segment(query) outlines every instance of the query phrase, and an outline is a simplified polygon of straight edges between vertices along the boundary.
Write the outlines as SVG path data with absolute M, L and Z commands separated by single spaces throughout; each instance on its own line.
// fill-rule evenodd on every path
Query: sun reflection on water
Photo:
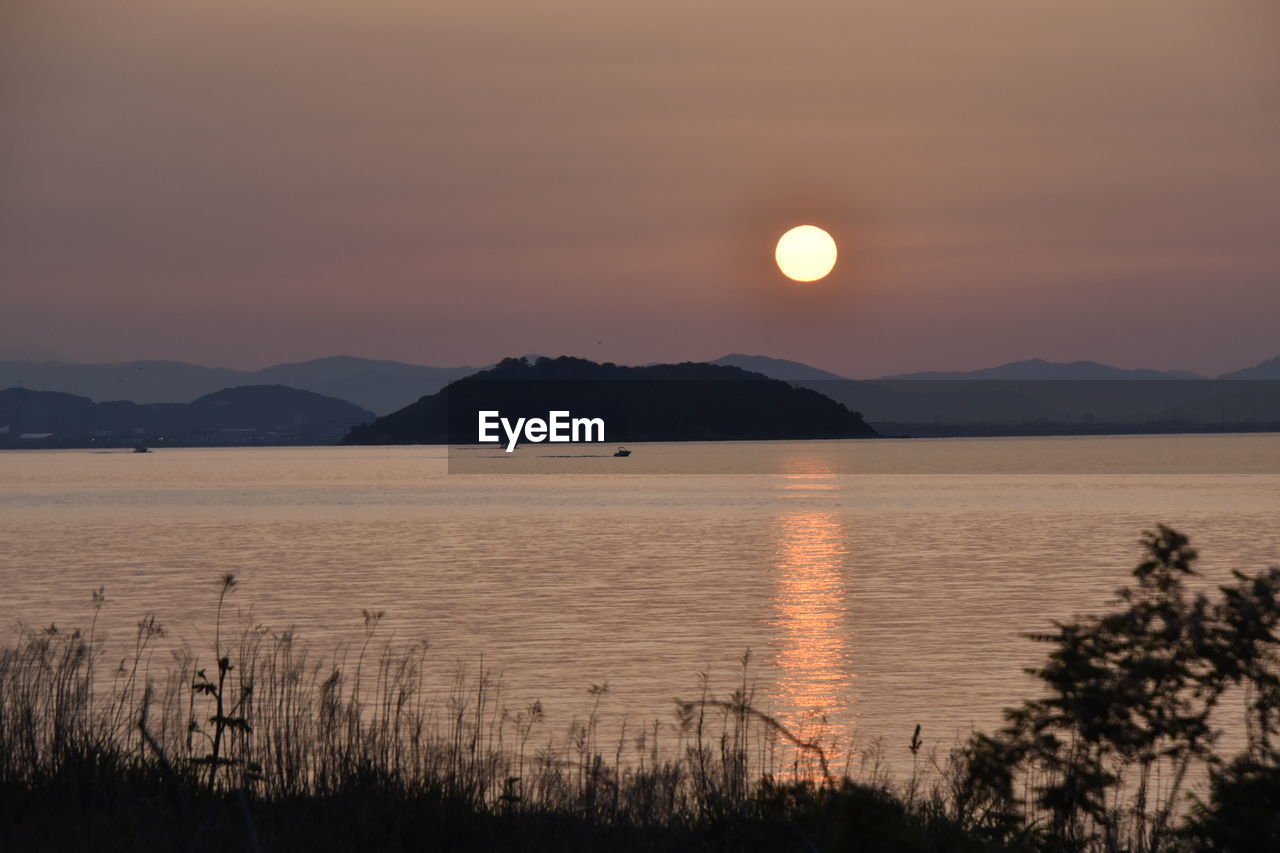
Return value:
M 775 634 L 772 640 L 778 674 L 779 719 L 800 737 L 837 738 L 847 744 L 852 728 L 852 691 L 854 679 L 843 572 L 847 555 L 845 526 L 830 512 L 816 510 L 785 513 L 776 520 L 779 528 L 775 591 L 773 601 Z

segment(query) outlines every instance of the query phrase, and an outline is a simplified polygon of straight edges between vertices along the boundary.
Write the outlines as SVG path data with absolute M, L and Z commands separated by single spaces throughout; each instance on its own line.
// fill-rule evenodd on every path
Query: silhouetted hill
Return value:
M 375 412 L 390 412 L 439 389 L 452 380 L 475 372 L 476 368 L 466 366 L 446 368 L 340 356 L 246 371 L 207 367 L 171 361 L 142 361 L 119 364 L 96 365 L 54 361 L 0 361 L 0 388 L 20 385 L 30 389 L 67 392 L 97 400 L 128 400 L 139 404 L 185 402 L 227 387 L 280 384 L 346 400 Z
M 319 425 L 331 426 L 339 423 L 366 422 L 374 418 L 374 413 L 341 399 L 282 385 L 255 385 L 224 389 L 197 399 L 180 410 L 183 417 L 192 423 L 207 424 L 222 428 L 268 428 L 278 431 L 314 430 Z
M 228 388 L 203 396 L 190 403 L 161 403 L 139 404 L 128 401 L 95 402 L 78 395 L 13 388 L 0 391 L 0 446 L 21 446 L 23 434 L 53 434 L 39 443 L 54 446 L 122 446 L 137 442 L 177 444 L 300 443 L 335 443 L 354 425 L 373 420 L 374 414 L 351 403 L 311 392 L 277 385 Z
M 1280 356 L 1278 356 L 1253 366 L 1223 374 L 1217 378 L 1224 380 L 1280 380 Z
M 102 411 L 100 420 L 97 404 L 85 397 L 59 392 L 44 392 L 21 388 L 0 389 L 0 431 L 5 437 L 14 438 L 23 433 L 48 433 L 87 432 L 99 428 L 99 424 L 117 416 L 119 407 L 115 406 L 113 411 Z
M 730 354 L 710 362 L 711 364 L 735 367 L 764 375 L 771 378 L 790 382 L 809 380 L 840 380 L 846 378 L 836 374 L 798 362 L 759 355 Z
M 1037 358 L 1009 363 L 995 367 L 971 371 L 929 371 L 880 377 L 877 381 L 916 380 L 1007 380 L 1030 381 L 1053 380 L 1082 381 L 1105 380 L 1192 380 L 1206 378 L 1192 372 L 1183 370 L 1122 369 L 1091 361 L 1078 361 L 1063 363 L 1052 362 Z
M 506 359 L 493 368 L 451 383 L 443 390 L 352 432 L 343 441 L 348 444 L 477 443 L 477 411 L 498 410 L 505 418 L 546 417 L 549 411 L 567 410 L 577 417 L 603 417 L 609 442 L 646 441 L 794 439 L 875 437 L 877 433 L 865 424 L 859 415 L 821 394 L 734 367 L 695 363 L 628 367 L 563 357 L 530 363 L 523 359 Z

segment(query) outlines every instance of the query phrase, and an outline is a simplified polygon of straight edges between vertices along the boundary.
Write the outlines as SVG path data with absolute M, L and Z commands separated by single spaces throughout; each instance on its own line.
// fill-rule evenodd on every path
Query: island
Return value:
M 879 438 L 879 434 L 863 421 L 861 414 L 815 391 L 735 367 L 690 362 L 632 367 L 568 357 L 538 359 L 506 358 L 492 368 L 454 381 L 438 392 L 365 425 L 353 427 L 343 440 L 346 445 L 426 444 L 476 444 L 479 412 L 494 411 L 508 418 L 545 418 L 550 411 L 567 411 L 576 416 L 604 419 L 607 442 Z

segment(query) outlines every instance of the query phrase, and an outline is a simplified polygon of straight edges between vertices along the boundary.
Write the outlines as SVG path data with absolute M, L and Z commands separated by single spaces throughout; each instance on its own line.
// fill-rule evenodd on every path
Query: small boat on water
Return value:
M 629 449 L 620 446 L 612 455 L 615 457 L 625 457 L 630 456 L 631 452 Z
M 152 451 L 148 448 L 143 445 L 138 445 L 133 448 L 133 453 L 148 453 Z

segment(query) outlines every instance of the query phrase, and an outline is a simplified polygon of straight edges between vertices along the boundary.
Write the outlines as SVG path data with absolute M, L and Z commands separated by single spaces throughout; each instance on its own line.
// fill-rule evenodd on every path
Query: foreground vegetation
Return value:
M 1164 527 L 1146 537 L 1147 556 L 1109 614 L 1061 624 L 1038 638 L 1051 648 L 1038 671 L 1044 695 L 1008 712 L 1004 730 L 974 739 L 896 783 L 874 772 L 848 778 L 857 761 L 797 735 L 754 708 L 747 676 L 733 695 L 677 702 L 675 722 L 604 740 L 595 712 L 559 740 L 547 735 L 540 705 L 509 711 L 488 673 L 458 678 L 439 703 L 431 700 L 424 674 L 426 648 L 373 645 L 380 613 L 365 613 L 365 642 L 347 658 L 316 659 L 290 634 L 255 628 L 224 638 L 223 613 L 236 581 L 228 574 L 219 585 L 214 635 L 206 658 L 185 651 L 156 679 L 148 664 L 163 630 L 151 616 L 140 621 L 131 655 L 102 683 L 94 683 L 102 654 L 94 632 L 25 631 L 0 653 L 0 850 L 670 850 L 1120 851 L 1280 849 L 1280 680 L 1277 676 L 1280 568 L 1236 579 L 1211 597 L 1189 591 L 1195 553 L 1179 533 Z M 1218 749 L 1223 708 L 1245 726 L 1244 751 L 1224 757 Z M 1208 777 L 1209 796 L 1190 798 L 1191 781 Z

